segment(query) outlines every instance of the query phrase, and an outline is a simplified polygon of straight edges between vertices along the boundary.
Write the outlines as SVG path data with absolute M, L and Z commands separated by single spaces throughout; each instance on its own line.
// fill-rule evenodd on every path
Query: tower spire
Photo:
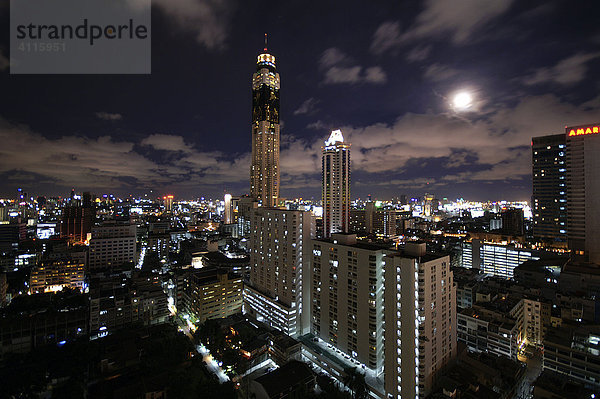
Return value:
M 265 33 L 264 36 L 264 52 L 265 52 L 269 51 L 267 49 L 267 33 Z

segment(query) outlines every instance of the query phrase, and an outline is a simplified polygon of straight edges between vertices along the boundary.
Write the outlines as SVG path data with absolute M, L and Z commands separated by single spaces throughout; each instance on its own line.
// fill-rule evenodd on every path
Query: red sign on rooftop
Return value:
M 600 124 L 595 124 L 597 125 L 582 126 L 572 127 L 567 127 L 566 129 L 566 133 L 568 137 L 575 136 L 579 136 L 593 134 L 599 134 L 600 130 Z

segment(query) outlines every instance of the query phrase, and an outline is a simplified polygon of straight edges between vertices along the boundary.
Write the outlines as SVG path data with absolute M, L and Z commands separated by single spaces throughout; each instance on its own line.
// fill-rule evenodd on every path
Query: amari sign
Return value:
M 585 126 L 567 127 L 566 129 L 566 133 L 568 137 L 574 136 L 578 136 L 594 134 L 599 134 L 600 130 L 600 124 L 595 124 L 597 125 L 588 125 L 590 126 L 584 125 Z

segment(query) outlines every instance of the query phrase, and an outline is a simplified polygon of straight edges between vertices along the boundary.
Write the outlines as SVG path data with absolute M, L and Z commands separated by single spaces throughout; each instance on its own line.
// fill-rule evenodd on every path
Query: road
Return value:
M 221 383 L 227 382 L 231 380 L 223 371 L 214 359 L 210 353 L 210 351 L 201 344 L 195 346 L 197 352 L 202 356 L 203 360 L 206 364 L 208 369 L 216 375 Z M 194 343 L 194 339 L 193 335 L 190 331 L 190 326 L 188 321 L 176 315 L 175 319 L 178 325 L 183 332 L 187 335 L 190 340 Z
M 540 374 L 542 369 L 542 356 L 539 351 L 535 351 L 533 356 L 529 358 L 519 356 L 519 360 L 524 361 L 527 365 L 526 372 L 521 385 L 517 391 L 517 393 L 515 396 L 516 399 L 527 399 L 531 397 L 530 394 L 533 382 L 535 381 Z

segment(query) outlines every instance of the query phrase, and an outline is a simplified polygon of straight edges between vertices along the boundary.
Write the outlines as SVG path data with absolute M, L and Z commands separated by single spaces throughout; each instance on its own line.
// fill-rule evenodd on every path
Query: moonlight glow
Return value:
M 464 110 L 468 109 L 472 106 L 472 102 L 473 100 L 471 94 L 467 92 L 459 92 L 454 96 L 453 101 L 453 105 L 456 110 Z

